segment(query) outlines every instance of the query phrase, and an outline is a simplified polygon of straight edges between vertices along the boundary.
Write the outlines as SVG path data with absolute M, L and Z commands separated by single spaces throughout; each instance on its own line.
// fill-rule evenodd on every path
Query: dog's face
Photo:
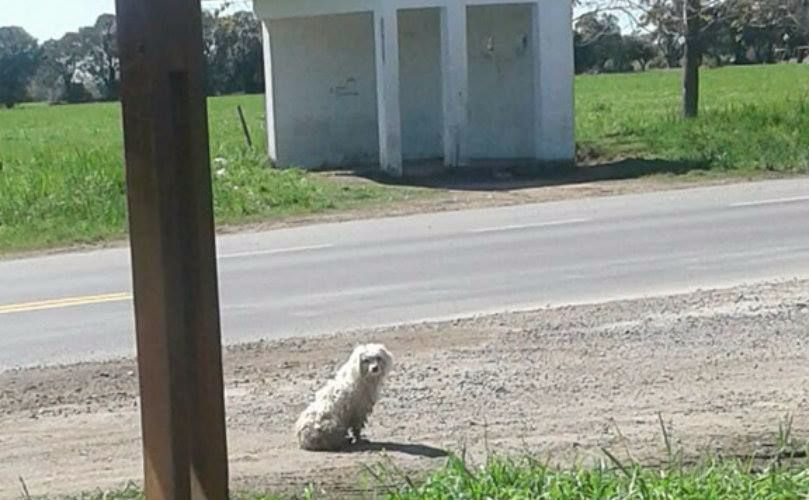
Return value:
M 360 376 L 364 378 L 366 377 L 373 378 L 383 378 L 389 371 L 392 364 L 392 357 L 385 347 L 379 344 L 369 344 L 356 347 L 354 355 L 356 361 Z

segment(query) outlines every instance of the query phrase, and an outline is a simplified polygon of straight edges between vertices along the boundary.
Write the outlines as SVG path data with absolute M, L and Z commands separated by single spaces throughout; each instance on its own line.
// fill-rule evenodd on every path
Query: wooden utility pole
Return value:
M 146 498 L 150 500 L 225 500 L 228 496 L 228 480 L 219 312 L 206 103 L 203 87 L 203 55 L 200 0 L 116 0 L 121 69 L 127 188 L 140 385 Z
M 692 118 L 698 116 L 699 92 L 699 69 L 702 58 L 701 35 L 701 0 L 685 0 L 683 10 L 684 34 L 683 81 L 683 117 Z

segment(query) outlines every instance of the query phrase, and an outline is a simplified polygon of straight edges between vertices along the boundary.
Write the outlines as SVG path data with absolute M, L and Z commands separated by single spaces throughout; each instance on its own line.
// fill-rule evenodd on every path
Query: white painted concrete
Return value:
M 462 2 L 454 2 L 442 9 L 442 61 L 444 129 L 444 162 L 446 166 L 455 167 L 466 165 L 468 161 L 467 140 L 468 126 L 468 81 L 469 75 L 468 66 L 467 25 L 467 8 Z
M 402 161 L 443 158 L 447 165 L 466 165 L 478 159 L 572 161 L 575 153 L 573 121 L 573 55 L 570 0 L 255 0 L 255 13 L 265 22 L 269 153 L 282 165 L 312 166 L 379 163 L 390 175 L 401 175 Z
M 409 9 L 399 11 L 400 89 L 402 128 L 402 153 L 405 160 L 439 159 L 443 157 L 443 127 L 441 53 L 441 10 L 437 8 L 429 9 Z
M 275 108 L 274 73 L 268 71 L 265 80 L 265 102 L 266 124 L 267 146 L 267 153 L 270 159 L 274 161 L 278 161 L 277 150 L 277 144 Z M 272 40 L 271 33 L 268 28 L 268 22 L 262 22 L 262 31 L 264 51 L 264 68 L 273 68 L 272 49 Z
M 398 16 L 396 9 L 390 4 L 383 4 L 374 11 L 374 25 L 376 45 L 375 52 L 376 75 L 380 166 L 383 171 L 391 175 L 402 176 L 401 117 L 400 109 L 399 46 L 399 39 Z
M 356 13 L 268 21 L 272 42 L 272 62 L 277 71 L 271 72 L 274 83 L 274 107 L 277 160 L 279 164 L 306 167 L 348 164 L 374 164 L 378 162 L 377 99 L 373 18 L 372 13 Z
M 531 4 L 516 5 L 496 5 L 474 6 L 468 8 L 469 90 L 468 156 L 477 159 L 487 159 L 532 158 L 534 154 L 533 71 L 533 59 L 529 41 L 531 37 Z
M 533 10 L 534 51 L 537 56 L 535 66 L 535 96 L 534 100 L 535 118 L 535 158 L 542 161 L 572 161 L 575 157 L 574 98 L 574 57 L 573 32 L 570 28 L 572 21 L 572 5 L 566 1 L 540 0 Z

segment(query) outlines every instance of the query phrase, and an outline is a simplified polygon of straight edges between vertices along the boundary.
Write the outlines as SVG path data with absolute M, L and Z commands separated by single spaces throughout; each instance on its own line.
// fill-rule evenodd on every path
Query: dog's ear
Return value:
M 356 374 L 360 377 L 365 375 L 363 368 L 364 368 L 363 364 L 364 358 L 363 354 L 361 352 L 357 352 L 355 358 L 355 364 L 354 369 L 356 370 Z
M 381 346 L 380 353 L 381 356 L 385 363 L 389 368 L 393 363 L 393 357 L 389 350 L 383 346 Z

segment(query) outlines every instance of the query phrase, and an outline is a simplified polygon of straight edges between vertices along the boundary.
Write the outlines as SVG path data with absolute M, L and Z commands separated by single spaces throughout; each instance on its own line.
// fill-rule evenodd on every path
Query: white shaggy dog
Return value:
M 312 451 L 338 451 L 353 441 L 358 442 L 362 439 L 361 434 L 377 400 L 382 383 L 392 366 L 392 356 L 384 346 L 379 344 L 367 344 L 356 347 L 348 360 L 338 371 L 335 377 L 316 393 L 315 399 L 304 411 L 297 420 L 295 427 L 299 444 L 302 449 Z

